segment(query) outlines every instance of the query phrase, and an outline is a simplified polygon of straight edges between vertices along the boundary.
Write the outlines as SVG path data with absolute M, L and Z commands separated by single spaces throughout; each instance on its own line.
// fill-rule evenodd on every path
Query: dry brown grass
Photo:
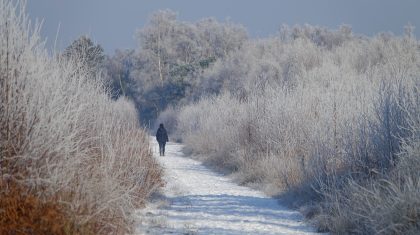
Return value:
M 73 234 L 78 235 L 87 234 L 94 234 L 94 226 L 90 224 L 79 225 L 77 224 L 74 216 L 70 215 L 66 212 L 67 210 L 63 205 L 57 202 L 57 199 L 51 198 L 44 200 L 39 199 L 36 194 L 11 181 L 0 180 L 0 234 L 5 235 L 15 235 L 32 234 L 36 235 L 47 234 Z

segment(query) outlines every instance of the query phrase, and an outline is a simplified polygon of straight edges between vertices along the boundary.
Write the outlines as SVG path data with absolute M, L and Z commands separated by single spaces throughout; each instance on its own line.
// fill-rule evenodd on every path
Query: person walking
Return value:
M 164 126 L 162 122 L 159 126 L 159 127 L 156 134 L 156 139 L 159 144 L 159 150 L 160 156 L 164 156 L 165 154 L 165 148 L 166 142 L 168 142 L 169 141 L 166 129 L 165 130 Z

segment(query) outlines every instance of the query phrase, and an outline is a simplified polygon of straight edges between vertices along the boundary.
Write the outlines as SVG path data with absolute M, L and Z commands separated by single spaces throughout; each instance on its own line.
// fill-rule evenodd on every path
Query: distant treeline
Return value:
M 210 69 L 216 61 L 220 60 L 241 49 L 248 39 L 246 31 L 242 26 L 228 22 L 222 23 L 210 18 L 193 23 L 178 21 L 176 13 L 166 10 L 154 13 L 146 26 L 138 31 L 136 35 L 139 43 L 139 48 L 131 50 L 117 50 L 113 56 L 106 58 L 103 62 L 103 67 L 108 76 L 115 97 L 123 95 L 131 98 L 136 104 L 143 124 L 147 124 L 156 119 L 159 113 L 169 106 L 189 103 L 197 100 L 205 93 L 218 93 L 221 88 L 219 83 L 205 77 L 204 73 Z

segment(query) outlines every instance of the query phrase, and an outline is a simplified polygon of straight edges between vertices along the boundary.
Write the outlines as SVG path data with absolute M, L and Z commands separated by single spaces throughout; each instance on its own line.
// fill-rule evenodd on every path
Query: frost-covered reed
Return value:
M 132 103 L 124 99 L 113 101 L 107 96 L 105 87 L 99 77 L 90 77 L 77 60 L 66 60 L 59 56 L 50 56 L 45 49 L 40 34 L 40 23 L 31 24 L 25 12 L 25 1 L 0 0 L 0 191 L 0 205 L 7 208 L 0 208 L 0 233 L 20 229 L 35 233 L 51 232 L 60 233 L 123 233 L 130 229 L 133 210 L 142 205 L 148 196 L 161 184 L 159 167 L 152 157 L 145 131 L 139 127 L 136 111 Z M 65 223 L 57 218 L 57 223 L 45 214 L 45 221 L 27 219 L 35 222 L 13 228 L 14 221 L 35 215 L 36 208 L 44 208 L 48 205 L 65 219 Z M 17 210 L 10 203 L 13 199 L 29 202 L 24 198 L 31 198 L 32 206 L 26 209 Z M 15 217 L 11 213 L 15 210 L 28 214 Z M 28 204 L 22 203 L 14 206 L 23 207 Z

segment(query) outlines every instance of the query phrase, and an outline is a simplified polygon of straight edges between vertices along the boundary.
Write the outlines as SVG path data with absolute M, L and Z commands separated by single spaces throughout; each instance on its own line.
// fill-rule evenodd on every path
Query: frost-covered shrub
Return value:
M 353 36 L 345 30 L 328 35 L 324 32 L 306 32 L 304 27 L 302 32 L 294 32 L 300 36 L 250 42 L 241 50 L 214 64 L 211 70 L 205 72 L 202 79 L 218 89 L 215 97 L 203 97 L 200 101 L 182 108 L 178 117 L 179 128 L 182 132 L 182 139 L 194 152 L 207 155 L 207 161 L 231 170 L 242 183 L 260 183 L 268 193 L 290 192 L 305 193 L 305 198 L 318 203 L 317 210 L 326 221 L 327 229 L 339 233 L 344 231 L 362 233 L 378 232 L 381 228 L 388 232 L 387 223 L 399 227 L 397 231 L 408 231 L 418 225 L 410 224 L 415 215 L 406 220 L 395 220 L 391 215 L 407 216 L 407 207 L 419 209 L 417 200 L 419 175 L 415 173 L 418 168 L 418 152 L 415 147 L 418 142 L 418 131 L 413 131 L 412 127 L 418 127 L 420 70 L 420 58 L 419 41 L 408 35 L 400 37 L 379 35 L 371 38 Z M 390 215 L 370 230 L 364 230 L 380 218 L 378 214 L 367 212 L 372 209 Z M 353 218 L 364 224 L 357 231 L 352 228 Z M 403 207 L 392 207 L 393 203 L 398 202 L 408 198 Z M 383 189 L 382 183 L 385 179 L 390 183 Z M 362 203 L 355 203 L 361 198 L 367 199 Z M 383 195 L 383 190 L 392 190 Z M 356 217 L 357 213 L 367 218 Z M 342 207 L 347 211 L 336 211 Z M 395 178 L 396 171 L 400 176 Z
M 183 141 L 188 143 L 191 148 L 199 153 L 213 153 L 218 152 L 220 156 L 224 159 L 223 154 L 228 154 L 231 150 L 235 150 L 237 145 L 239 144 L 237 136 L 237 130 L 233 130 L 239 122 L 238 120 L 241 116 L 241 108 L 238 102 L 229 95 L 225 95 L 217 97 L 211 97 L 195 105 L 185 107 L 179 115 L 178 127 L 183 137 Z M 222 135 L 223 135 L 225 141 L 222 141 L 216 137 Z M 204 136 L 209 136 L 208 141 L 202 141 Z M 224 109 L 225 105 L 233 108 L 231 109 Z M 208 109 L 208 107 L 213 107 L 217 109 Z
M 315 218 L 319 225 L 337 234 L 347 233 L 368 234 L 418 234 L 420 230 L 420 147 L 420 119 L 418 114 L 420 109 L 419 94 L 419 79 L 410 79 L 403 82 L 405 86 L 398 86 L 396 90 L 391 91 L 392 99 L 386 107 L 380 106 L 382 110 L 386 110 L 390 113 L 381 115 L 380 124 L 383 130 L 375 128 L 382 148 L 378 148 L 378 170 L 385 166 L 388 170 L 381 173 L 373 170 L 374 177 L 354 178 L 348 180 L 343 187 L 338 190 L 331 190 L 325 191 L 326 200 L 323 204 L 323 213 Z M 389 125 L 383 126 L 387 119 L 385 115 L 390 115 L 388 122 L 398 123 L 397 130 L 392 130 Z M 398 146 L 397 154 L 393 156 L 391 151 Z M 381 131 L 385 133 L 392 131 L 392 136 L 385 136 Z M 385 144 L 383 138 L 389 138 Z M 389 154 L 383 155 L 386 151 Z M 395 145 L 394 141 L 399 141 Z
M 133 104 L 124 99 L 113 101 L 107 96 L 105 87 L 101 83 L 101 79 L 89 76 L 89 71 L 84 71 L 77 60 L 63 60 L 48 55 L 39 36 L 39 24 L 32 27 L 25 12 L 25 4 L 20 1 L 0 0 L 0 164 L 0 194 L 6 207 L 0 209 L 0 218 L 11 218 L 16 205 L 6 201 L 23 202 L 18 211 L 28 210 L 27 219 L 18 226 L 27 226 L 28 233 L 41 233 L 57 230 L 84 234 L 92 232 L 101 234 L 122 233 L 130 229 L 131 213 L 144 202 L 151 192 L 160 185 L 160 169 L 153 159 L 148 144 L 147 134 L 139 128 L 136 112 Z M 49 212 L 57 215 L 57 222 L 49 221 L 55 217 L 45 215 L 45 223 L 39 228 L 44 230 L 30 230 L 37 228 L 31 221 L 40 221 L 30 217 Z M 0 220 L 1 223 L 12 224 L 17 221 Z M 34 208 L 25 208 L 32 203 Z

